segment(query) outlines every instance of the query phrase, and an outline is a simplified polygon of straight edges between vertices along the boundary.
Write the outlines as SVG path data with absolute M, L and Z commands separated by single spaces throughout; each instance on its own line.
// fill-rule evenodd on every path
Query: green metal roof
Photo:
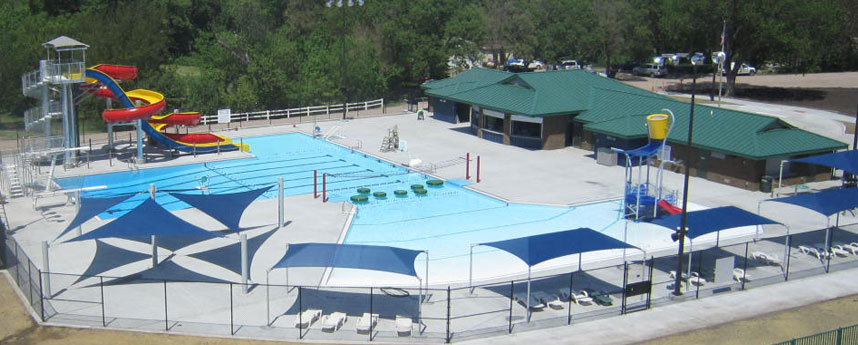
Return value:
M 582 70 L 553 71 L 516 74 L 486 69 L 471 69 L 452 78 L 425 83 L 423 87 L 427 95 L 514 114 L 534 116 L 546 116 L 576 114 L 574 121 L 582 122 L 589 131 L 626 138 L 642 138 L 646 136 L 645 116 L 666 109 L 672 110 L 677 118 L 668 140 L 677 143 L 686 143 L 690 104 L 682 102 Z M 753 159 L 827 152 L 847 148 L 845 143 L 796 128 L 781 120 L 773 117 L 700 105 L 695 106 L 695 118 L 693 143 L 695 147 Z
M 694 124 L 693 146 L 700 148 L 752 159 L 825 152 L 846 148 L 847 144 L 796 128 L 778 118 L 767 116 L 696 104 Z M 646 138 L 645 116 L 669 108 L 676 115 L 676 122 L 668 138 L 669 142 L 687 144 L 688 122 L 690 115 L 690 104 L 658 95 L 649 96 L 627 95 L 605 90 L 596 90 L 597 99 L 606 100 L 595 105 L 593 110 L 584 111 L 574 119 L 585 123 L 585 129 L 598 133 L 627 138 Z

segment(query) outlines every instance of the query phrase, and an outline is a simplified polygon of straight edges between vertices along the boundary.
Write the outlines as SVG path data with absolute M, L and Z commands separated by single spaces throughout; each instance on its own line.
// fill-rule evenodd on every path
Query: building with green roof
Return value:
M 695 106 L 693 145 L 687 145 L 688 123 L 690 108 L 688 103 L 657 94 L 582 70 L 571 70 L 525 73 L 514 73 L 479 68 L 466 71 L 454 77 L 425 83 L 422 88 L 429 97 L 434 118 L 455 123 L 470 123 L 471 132 L 482 138 L 500 143 L 534 149 L 554 149 L 573 146 L 594 151 L 598 154 L 610 154 L 610 148 L 630 149 L 647 144 L 646 116 L 669 108 L 675 115 L 676 123 L 668 138 L 675 170 L 685 163 L 691 164 L 693 174 L 715 181 L 748 189 L 758 189 L 762 176 L 776 174 L 781 160 L 829 152 L 847 148 L 847 144 L 797 128 L 779 118 L 702 105 Z M 807 165 L 789 166 L 787 174 L 794 181 L 809 181 L 830 177 L 830 170 Z

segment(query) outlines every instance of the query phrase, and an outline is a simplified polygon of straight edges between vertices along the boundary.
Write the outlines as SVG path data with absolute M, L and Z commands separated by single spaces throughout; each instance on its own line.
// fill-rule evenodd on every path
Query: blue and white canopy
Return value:
M 383 271 L 413 276 L 417 277 L 414 264 L 417 255 L 424 252 L 413 250 L 393 247 L 381 246 L 341 244 L 329 243 L 300 243 L 298 244 L 290 244 L 286 253 L 272 268 L 305 267 L 334 267 Z
M 638 248 L 634 246 L 588 228 L 579 228 L 571 230 L 530 236 L 480 244 L 497 248 L 509 252 L 525 262 L 529 267 L 548 260 L 568 255 L 600 250 L 630 248 Z

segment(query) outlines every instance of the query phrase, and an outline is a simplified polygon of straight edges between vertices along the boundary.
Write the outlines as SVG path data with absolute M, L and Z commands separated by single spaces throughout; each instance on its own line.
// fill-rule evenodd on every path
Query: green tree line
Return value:
M 789 72 L 841 71 L 858 68 L 857 12 L 854 0 L 464 0 L 278 0 L 4 0 L 0 4 L 0 113 L 19 115 L 36 102 L 21 95 L 20 75 L 37 67 L 46 54 L 41 44 L 62 34 L 88 44 L 87 63 L 137 65 L 140 77 L 125 88 L 148 88 L 166 94 L 169 109 L 210 113 L 227 106 L 237 112 L 342 102 L 346 95 L 353 101 L 379 98 L 398 99 L 417 92 L 419 84 L 428 78 L 439 79 L 449 76 L 451 58 L 478 60 L 482 52 L 496 56 L 502 64 L 505 54 L 555 63 L 566 57 L 604 66 L 632 61 L 643 62 L 660 52 L 707 52 L 719 50 L 722 30 L 726 28 L 725 47 L 730 60 L 757 64 L 776 63 Z M 83 116 L 97 123 L 97 100 L 82 101 Z M 730 83 L 736 75 L 734 71 L 727 75 Z

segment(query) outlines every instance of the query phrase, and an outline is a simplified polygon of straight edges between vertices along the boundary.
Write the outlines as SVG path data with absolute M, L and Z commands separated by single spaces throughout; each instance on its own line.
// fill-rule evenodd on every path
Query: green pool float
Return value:
M 408 193 L 406 190 L 397 190 L 393 193 L 398 197 L 406 197 Z
M 384 198 L 386 197 L 386 193 L 384 192 L 374 192 L 373 195 L 374 197 L 379 198 Z
M 425 189 L 421 188 L 419 189 L 415 189 L 414 192 L 415 194 L 420 195 L 425 195 L 429 192 Z
M 355 195 L 351 197 L 350 200 L 354 202 L 366 202 L 368 201 L 368 197 L 365 195 Z
M 369 194 L 371 190 L 368 188 L 358 188 L 357 191 L 358 193 L 363 194 Z
M 415 184 L 411 185 L 411 187 L 413 190 L 423 189 L 425 188 L 424 185 L 420 184 Z
M 426 182 L 428 186 L 437 187 L 442 186 L 444 182 L 442 180 L 434 179 L 433 180 L 429 180 Z

